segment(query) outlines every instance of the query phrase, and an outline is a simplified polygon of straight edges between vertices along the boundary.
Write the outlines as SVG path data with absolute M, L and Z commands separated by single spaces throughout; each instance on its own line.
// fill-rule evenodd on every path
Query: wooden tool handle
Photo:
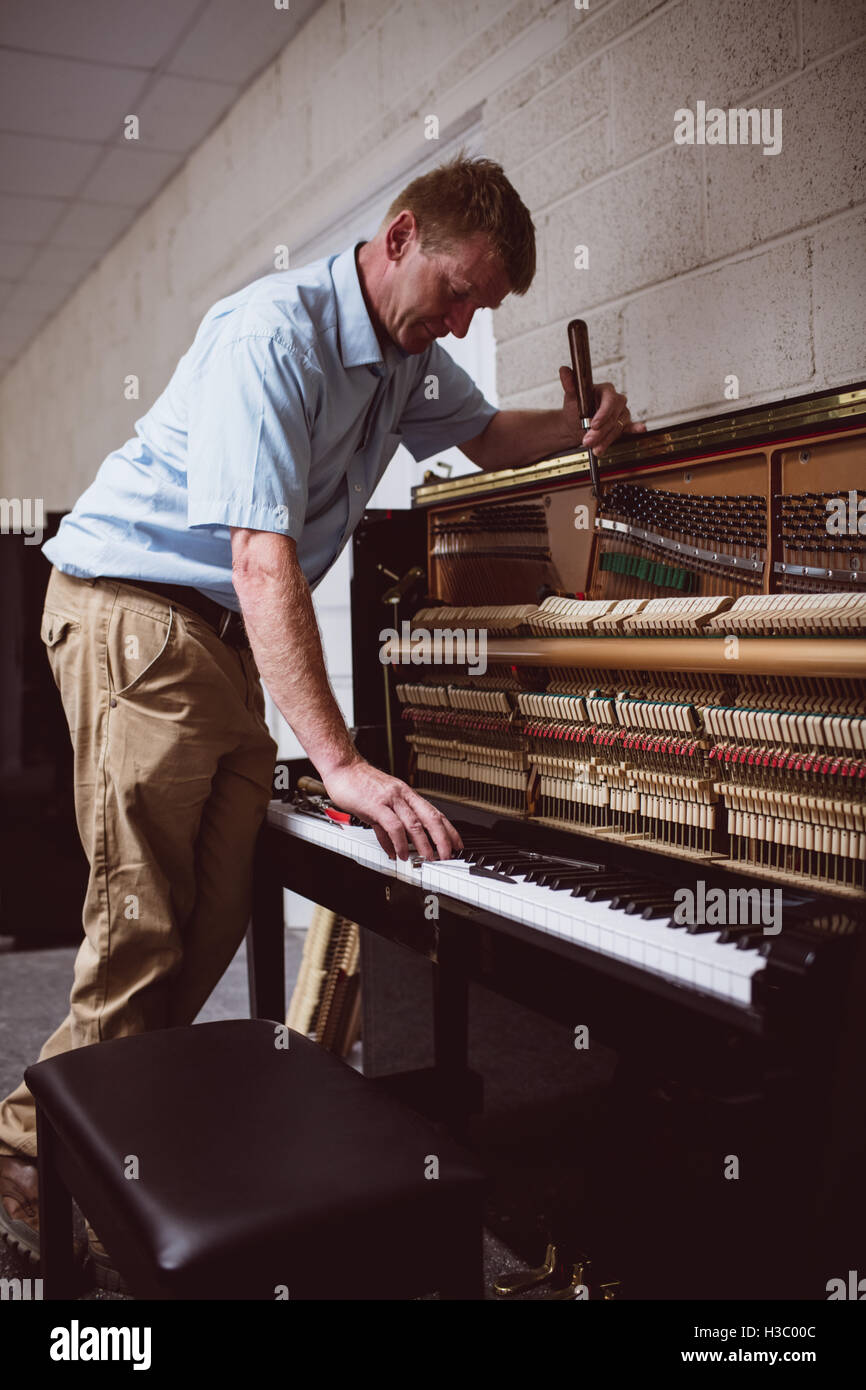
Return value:
M 587 324 L 582 320 L 576 319 L 569 322 L 567 330 L 581 418 L 584 429 L 588 428 L 596 409 Z M 594 497 L 599 498 L 599 478 L 597 462 L 593 451 L 588 449 L 588 459 L 592 493 Z
M 309 776 L 300 776 L 296 785 L 298 790 L 308 795 L 327 796 L 326 788 L 322 782 Z
M 581 417 L 586 426 L 595 414 L 596 406 L 591 363 L 588 330 L 584 320 L 576 319 L 569 322 L 567 329 L 573 369 L 576 381 L 577 393 Z

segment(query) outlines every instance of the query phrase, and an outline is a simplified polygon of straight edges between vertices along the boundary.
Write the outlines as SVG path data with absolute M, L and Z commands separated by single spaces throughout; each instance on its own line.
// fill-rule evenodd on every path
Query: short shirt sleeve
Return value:
M 403 436 L 403 442 L 418 461 L 428 458 L 433 453 L 462 443 L 479 435 L 498 411 L 485 397 L 469 376 L 438 343 L 432 343 L 429 349 L 415 385 L 406 402 L 399 423 Z
M 277 532 L 300 540 L 307 506 L 311 457 L 311 436 L 318 385 L 315 372 L 303 359 L 273 336 L 250 335 L 217 347 L 189 384 L 187 460 L 188 527 L 218 525 Z

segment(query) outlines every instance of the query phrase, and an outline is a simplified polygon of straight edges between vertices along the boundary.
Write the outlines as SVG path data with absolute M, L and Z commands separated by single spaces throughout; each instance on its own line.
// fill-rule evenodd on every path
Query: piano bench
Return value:
M 482 1298 L 483 1176 L 456 1142 L 304 1036 L 265 1019 L 218 1022 L 167 1029 L 86 1046 L 31 1065 L 24 1076 L 36 1101 L 43 1297 L 65 1299 L 81 1290 L 73 1262 L 72 1197 L 76 1199 L 135 1297 L 146 1299 L 407 1299 L 438 1292 L 442 1299 Z

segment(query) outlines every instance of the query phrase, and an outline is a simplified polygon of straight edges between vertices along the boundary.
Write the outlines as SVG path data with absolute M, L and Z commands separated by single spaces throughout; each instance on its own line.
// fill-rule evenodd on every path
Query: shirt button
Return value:
M 110 701 L 110 707 L 114 708 L 115 707 L 117 706 L 117 701 L 115 698 L 111 698 Z
M 361 485 L 359 484 L 355 484 L 353 489 L 357 492 L 361 492 Z

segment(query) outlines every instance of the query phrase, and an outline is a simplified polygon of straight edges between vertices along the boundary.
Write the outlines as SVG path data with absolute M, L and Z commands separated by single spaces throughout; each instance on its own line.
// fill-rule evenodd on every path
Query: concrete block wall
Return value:
M 634 413 L 656 424 L 725 407 L 724 378 L 736 373 L 742 400 L 759 401 L 866 376 L 863 334 L 866 282 L 863 179 L 866 9 L 859 0 L 586 0 L 586 9 L 569 0 L 402 0 L 327 0 L 80 286 L 0 383 L 0 494 L 42 494 L 48 507 L 68 507 L 161 391 L 210 303 L 273 266 L 274 247 L 285 242 L 295 257 L 326 250 L 327 226 L 431 150 L 423 135 L 425 115 L 437 114 L 442 132 L 480 112 L 483 150 L 502 161 L 533 213 L 538 231 L 540 272 L 528 296 L 507 301 L 495 317 L 500 404 L 532 406 L 559 404 L 556 366 L 565 359 L 565 323 L 576 313 L 588 318 L 596 370 L 627 389 Z M 697 103 L 782 108 L 783 149 L 766 157 L 759 146 L 678 146 L 673 143 L 674 111 Z M 588 246 L 589 268 L 574 269 L 574 247 Z M 141 396 L 126 400 L 123 381 L 137 375 Z
M 657 425 L 733 407 L 724 395 L 725 377 L 737 375 L 741 401 L 755 403 L 866 378 L 866 182 L 866 7 L 851 0 L 776 0 L 772 3 L 618 0 L 588 8 L 566 41 L 492 96 L 485 106 L 486 151 L 502 161 L 533 212 L 545 256 L 533 295 L 507 302 L 496 318 L 500 405 L 553 407 L 561 399 L 551 368 L 562 359 L 568 317 L 586 317 L 596 370 L 627 391 L 634 414 Z M 674 112 L 702 100 L 709 106 L 782 109 L 781 153 L 765 157 L 759 145 L 674 145 Z M 588 246 L 589 268 L 574 269 L 574 246 Z

